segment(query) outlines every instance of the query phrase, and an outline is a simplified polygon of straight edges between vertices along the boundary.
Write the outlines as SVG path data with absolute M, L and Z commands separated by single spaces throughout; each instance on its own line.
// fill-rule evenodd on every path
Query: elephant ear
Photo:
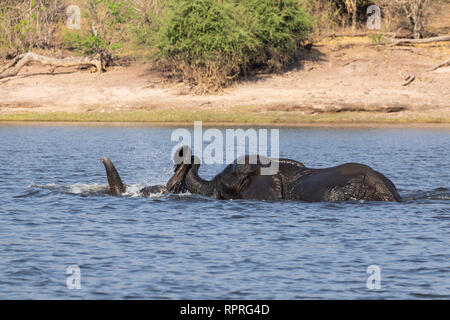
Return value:
M 256 164 L 241 164 L 243 165 L 238 165 L 236 169 L 236 175 L 238 176 L 245 177 L 249 177 L 260 174 L 260 166 Z
M 243 181 L 239 189 L 239 198 L 247 199 L 264 200 L 278 200 L 283 199 L 283 183 L 281 174 L 278 173 L 273 175 L 254 175 Z
M 249 160 L 249 156 L 244 156 L 237 159 L 231 164 L 226 167 L 222 173 L 221 173 L 215 178 L 219 184 L 220 196 L 221 199 L 229 199 L 238 198 L 239 192 L 243 186 L 249 181 L 251 177 L 259 174 L 259 168 L 257 164 L 251 164 Z
M 272 159 L 264 157 L 257 155 L 249 155 L 244 157 L 237 159 L 234 170 L 235 168 L 235 173 L 240 176 L 246 176 L 250 177 L 256 175 L 261 175 L 261 168 L 270 167 Z

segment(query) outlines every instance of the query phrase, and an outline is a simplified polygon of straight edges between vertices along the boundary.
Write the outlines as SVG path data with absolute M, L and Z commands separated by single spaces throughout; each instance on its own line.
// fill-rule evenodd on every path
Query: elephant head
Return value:
M 270 164 L 262 165 L 259 156 L 247 156 L 239 158 L 233 163 L 229 165 L 220 173 L 211 180 L 206 180 L 200 177 L 198 173 L 200 166 L 200 159 L 192 154 L 191 150 L 187 145 L 176 152 L 174 162 L 179 164 L 176 165 L 176 173 L 168 182 L 167 188 L 170 188 L 173 184 L 183 180 L 187 188 L 191 193 L 219 199 L 236 199 L 243 198 L 266 199 L 279 198 L 278 191 L 276 196 L 272 195 L 274 184 L 276 177 L 272 176 L 261 176 L 261 168 L 269 166 Z
M 175 162 L 174 169 L 174 174 L 169 180 L 166 185 L 166 189 L 170 192 L 175 193 L 179 193 L 186 192 L 188 189 L 186 185 L 185 179 L 188 171 L 192 166 L 193 160 L 194 160 L 191 154 L 191 149 L 187 146 L 185 146 L 180 148 L 175 152 L 173 161 Z

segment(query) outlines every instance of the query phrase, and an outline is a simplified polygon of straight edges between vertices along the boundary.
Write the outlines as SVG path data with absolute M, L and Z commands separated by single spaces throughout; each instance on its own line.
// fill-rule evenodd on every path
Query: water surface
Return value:
M 280 129 L 281 156 L 296 159 L 311 167 L 325 167 L 347 162 L 363 162 L 383 173 L 395 183 L 405 201 L 401 203 L 374 203 L 370 202 L 322 203 L 243 201 L 220 201 L 192 195 L 155 196 L 150 198 L 138 197 L 135 191 L 142 185 L 164 184 L 172 174 L 170 152 L 174 144 L 169 140 L 173 128 L 41 127 L 2 126 L 0 130 L 0 298 L 51 299 L 73 298 L 100 299 L 140 298 L 147 299 L 297 299 L 318 298 L 371 299 L 450 298 L 450 209 L 450 130 L 420 129 Z M 130 188 L 127 197 L 112 197 L 104 194 L 106 179 L 100 159 L 103 155 L 110 157 Z M 66 267 L 77 264 L 81 271 L 81 290 L 69 290 L 66 286 Z M 366 285 L 369 265 L 378 265 L 381 269 L 381 290 L 369 290 Z M 223 166 L 201 166 L 200 174 L 207 178 L 213 177 Z

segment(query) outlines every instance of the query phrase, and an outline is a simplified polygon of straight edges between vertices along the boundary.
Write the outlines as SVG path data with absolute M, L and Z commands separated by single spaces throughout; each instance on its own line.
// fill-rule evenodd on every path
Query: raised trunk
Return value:
M 191 193 L 203 195 L 204 196 L 213 197 L 216 192 L 216 188 L 215 185 L 214 180 L 210 181 L 205 180 L 198 176 L 198 172 L 199 168 L 199 164 L 194 164 L 187 174 L 186 177 L 186 184 L 188 189 Z
M 110 159 L 109 159 L 105 157 L 101 159 L 101 160 L 104 165 L 106 170 L 109 187 L 110 187 L 109 192 L 112 195 L 116 195 L 114 196 L 120 195 L 125 192 L 126 188 L 123 183 L 116 169 Z

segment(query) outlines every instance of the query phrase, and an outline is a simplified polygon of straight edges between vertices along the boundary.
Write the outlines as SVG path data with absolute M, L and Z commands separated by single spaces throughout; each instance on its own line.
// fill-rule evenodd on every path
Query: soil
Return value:
M 37 65 L 26 66 L 17 76 L 0 80 L 0 114 L 13 114 L 27 112 L 45 113 L 62 111 L 79 113 L 92 112 L 144 111 L 158 109 L 175 110 L 179 108 L 197 110 L 205 109 L 226 111 L 238 107 L 251 107 L 254 112 L 278 111 L 305 114 L 347 112 L 367 112 L 368 116 L 381 113 L 392 114 L 430 114 L 438 122 L 450 122 L 450 65 L 433 71 L 429 69 L 450 57 L 450 43 L 444 42 L 424 45 L 396 46 L 377 45 L 368 37 L 338 37 L 325 39 L 313 45 L 310 50 L 303 50 L 296 64 L 281 74 L 260 74 L 238 82 L 219 93 L 199 96 L 192 93 L 187 85 L 169 83 L 163 79 L 159 73 L 151 70 L 149 65 L 138 63 L 125 67 L 114 67 L 102 74 L 76 68 L 59 68 L 53 71 L 48 67 Z M 408 76 L 416 77 L 410 84 L 404 85 Z

